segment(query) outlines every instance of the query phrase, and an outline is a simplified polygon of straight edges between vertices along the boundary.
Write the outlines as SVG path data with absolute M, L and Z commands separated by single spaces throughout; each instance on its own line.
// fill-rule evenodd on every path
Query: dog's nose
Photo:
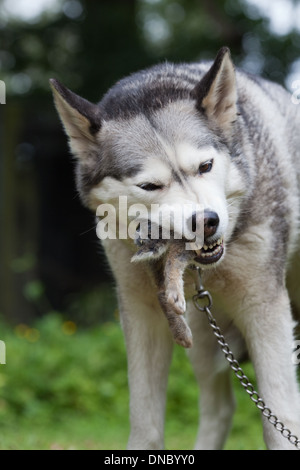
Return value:
M 200 217 L 203 224 L 202 226 L 204 231 L 204 239 L 206 239 L 212 236 L 216 233 L 219 223 L 219 218 L 217 213 L 213 211 L 208 210 L 204 210 L 204 218 Z M 194 212 L 191 219 L 192 223 L 192 231 L 194 234 L 197 230 L 197 223 L 201 223 L 199 221 L 199 214 L 200 213 Z
M 206 239 L 212 236 L 216 233 L 219 223 L 219 218 L 217 213 L 213 211 L 204 210 L 204 239 Z

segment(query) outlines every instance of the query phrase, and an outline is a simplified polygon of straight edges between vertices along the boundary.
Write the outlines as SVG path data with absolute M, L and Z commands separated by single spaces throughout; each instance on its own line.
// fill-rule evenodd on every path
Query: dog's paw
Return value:
M 185 299 L 184 294 L 180 292 L 180 288 L 179 290 L 171 289 L 167 289 L 166 294 L 166 301 L 177 314 L 182 315 L 185 313 L 186 309 L 186 303 Z

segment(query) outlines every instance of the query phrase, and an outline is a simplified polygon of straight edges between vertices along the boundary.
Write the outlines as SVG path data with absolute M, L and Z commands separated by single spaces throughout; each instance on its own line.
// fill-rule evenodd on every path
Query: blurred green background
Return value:
M 194 61 L 213 58 L 220 47 L 224 45 L 230 46 L 235 63 L 252 73 L 258 73 L 291 89 L 294 80 L 300 79 L 300 2 L 296 0 L 37 0 L 0 0 L 0 78 L 6 85 L 6 104 L 0 104 L 0 339 L 6 342 L 8 364 L 0 366 L 0 448 L 125 448 L 128 429 L 128 400 L 125 351 L 118 321 L 113 281 L 95 233 L 94 218 L 80 203 L 74 186 L 73 164 L 62 129 L 52 102 L 48 81 L 52 77 L 58 78 L 67 86 L 91 101 L 98 101 L 107 88 L 123 76 L 160 61 Z M 196 429 L 197 389 L 183 351 L 177 348 L 170 381 L 167 448 L 191 448 Z M 259 415 L 241 395 L 238 416 L 228 448 L 263 448 Z

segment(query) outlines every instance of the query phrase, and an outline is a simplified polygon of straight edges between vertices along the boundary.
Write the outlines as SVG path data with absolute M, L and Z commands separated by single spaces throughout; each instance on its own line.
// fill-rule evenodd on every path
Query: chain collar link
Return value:
M 256 391 L 241 367 L 239 363 L 235 358 L 219 328 L 210 310 L 212 306 L 212 295 L 203 287 L 201 277 L 201 269 L 191 264 L 190 268 L 197 271 L 196 289 L 198 293 L 193 296 L 194 304 L 197 310 L 206 313 L 209 323 L 224 355 L 235 375 L 244 389 L 248 393 L 250 398 L 255 405 L 267 419 L 282 435 L 286 439 L 300 451 L 300 439 L 290 431 L 272 412 L 266 405 L 263 400 Z

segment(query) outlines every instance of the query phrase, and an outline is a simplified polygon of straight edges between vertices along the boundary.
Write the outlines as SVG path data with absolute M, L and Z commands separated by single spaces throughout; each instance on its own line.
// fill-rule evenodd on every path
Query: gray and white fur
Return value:
M 201 416 L 195 449 L 218 449 L 223 447 L 229 431 L 235 406 L 229 369 L 209 328 L 206 318 L 196 311 L 190 299 L 194 293 L 195 279 L 193 270 L 185 269 L 191 263 L 203 268 L 203 284 L 213 294 L 214 314 L 231 347 L 238 356 L 246 347 L 254 366 L 260 394 L 267 405 L 294 434 L 300 436 L 300 400 L 295 367 L 292 362 L 292 352 L 295 322 L 292 317 L 291 302 L 297 311 L 300 305 L 298 242 L 300 139 L 300 112 L 288 93 L 278 85 L 250 75 L 234 68 L 228 48 L 222 48 L 213 63 L 175 64 L 165 63 L 122 79 L 112 87 L 98 104 L 93 104 L 74 94 L 56 80 L 51 81 L 55 102 L 76 159 L 77 184 L 83 203 L 93 211 L 102 203 L 112 203 L 118 212 L 119 195 L 127 196 L 128 204 L 140 203 L 150 208 L 152 204 L 182 205 L 201 204 L 205 213 L 192 215 L 204 219 L 204 243 L 202 247 L 186 252 L 183 243 L 168 241 L 157 258 L 146 248 L 143 261 L 131 262 L 138 249 L 133 239 L 102 240 L 117 284 L 121 321 L 127 347 L 130 396 L 131 431 L 128 444 L 129 449 L 164 449 L 164 422 L 167 381 L 176 327 L 171 323 L 177 319 L 188 328 L 183 336 L 193 334 L 193 344 L 187 351 L 201 389 L 199 402 Z M 268 449 L 291 449 L 295 448 L 263 417 L 264 438 Z M 186 296 L 182 300 L 183 284 Z

